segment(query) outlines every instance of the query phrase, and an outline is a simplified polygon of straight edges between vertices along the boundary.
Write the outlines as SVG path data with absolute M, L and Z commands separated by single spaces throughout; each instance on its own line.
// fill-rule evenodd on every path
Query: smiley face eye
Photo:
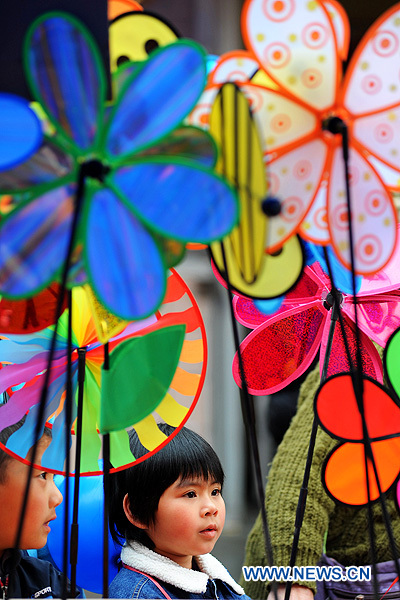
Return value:
M 125 55 L 122 55 L 118 57 L 116 63 L 118 67 L 125 63 L 130 61 L 129 57 Z
M 159 48 L 159 44 L 156 40 L 152 39 L 150 39 L 145 42 L 144 47 L 147 54 L 150 55 L 150 53 Z

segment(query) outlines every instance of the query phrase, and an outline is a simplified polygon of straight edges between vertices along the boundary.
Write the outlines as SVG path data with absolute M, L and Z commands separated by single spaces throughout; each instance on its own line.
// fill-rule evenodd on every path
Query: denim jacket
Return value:
M 167 598 L 178 599 L 192 599 L 205 598 L 218 600 L 233 599 L 249 600 L 242 588 L 238 585 L 219 561 L 210 554 L 195 557 L 199 571 L 184 568 L 173 561 L 154 552 L 141 544 L 134 542 L 124 545 L 121 555 L 121 559 L 123 566 L 110 585 L 109 598 L 126 598 L 159 599 Z

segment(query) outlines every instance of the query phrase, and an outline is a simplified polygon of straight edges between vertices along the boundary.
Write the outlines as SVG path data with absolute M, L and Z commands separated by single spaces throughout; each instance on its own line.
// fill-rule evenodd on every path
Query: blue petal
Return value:
M 237 222 L 238 214 L 238 205 L 236 195 L 233 190 L 224 180 L 214 173 L 200 167 L 175 161 L 164 162 L 154 160 L 154 162 L 138 162 L 132 166 L 121 167 L 113 174 L 113 183 L 140 218 L 164 236 L 187 242 L 199 242 L 208 244 L 225 236 Z
M 335 286 L 341 291 L 348 294 L 353 294 L 353 286 L 352 273 L 338 261 L 335 254 L 330 246 L 326 247 Z M 314 261 L 317 260 L 325 273 L 329 276 L 329 270 L 327 265 L 322 247 L 320 246 L 309 243 L 308 246 Z M 362 283 L 362 277 L 358 275 L 355 275 L 356 292 L 358 292 Z
M 88 205 L 85 250 L 86 268 L 90 282 L 98 298 L 109 311 L 123 319 L 134 320 L 143 318 L 153 313 L 161 303 L 165 293 L 166 279 L 165 266 L 153 238 L 133 215 L 114 194 L 111 190 L 103 189 L 95 192 Z
M 35 95 L 44 107 L 56 126 L 60 129 L 81 149 L 88 149 L 94 142 L 98 129 L 97 123 L 102 119 L 102 110 L 105 97 L 105 79 L 99 53 L 90 35 L 82 24 L 70 15 L 60 13 L 41 17 L 27 35 L 26 50 L 27 76 Z
M 75 191 L 72 186 L 65 186 L 51 191 L 17 208 L 6 218 L 0 224 L 0 293 L 13 298 L 28 297 L 38 292 L 52 282 L 66 257 L 71 228 L 74 205 L 73 195 Z
M 0 171 L 12 168 L 25 160 L 37 150 L 42 140 L 42 131 L 39 119 L 29 106 L 28 102 L 17 96 L 0 92 Z
M 106 151 L 113 157 L 123 157 L 151 144 L 171 131 L 181 123 L 194 106 L 204 88 L 206 80 L 206 68 L 205 55 L 199 45 L 186 41 L 179 41 L 153 53 L 143 66 L 130 77 L 122 91 L 122 98 L 118 101 L 110 121 L 110 127 L 107 134 Z

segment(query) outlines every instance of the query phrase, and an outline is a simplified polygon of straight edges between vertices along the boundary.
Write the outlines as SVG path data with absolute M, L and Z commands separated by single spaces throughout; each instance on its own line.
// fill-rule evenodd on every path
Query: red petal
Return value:
M 341 439 L 352 440 L 363 440 L 362 422 L 350 374 L 342 374 L 328 379 L 321 387 L 317 393 L 315 404 L 317 414 L 322 426 L 331 434 Z M 400 408 L 385 389 L 372 379 L 363 378 L 364 386 L 363 401 L 366 423 L 370 438 L 376 438 L 396 434 L 400 435 Z

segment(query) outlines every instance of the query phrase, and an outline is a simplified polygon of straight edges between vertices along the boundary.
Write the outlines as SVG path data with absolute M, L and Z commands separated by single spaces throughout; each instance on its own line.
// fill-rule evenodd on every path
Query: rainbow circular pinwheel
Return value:
M 296 287 L 286 295 L 281 307 L 273 316 L 267 316 L 257 309 L 253 301 L 243 296 L 236 296 L 233 301 L 236 318 L 240 323 L 253 330 L 240 345 L 246 381 L 251 394 L 258 395 L 270 394 L 278 391 L 300 376 L 311 364 L 319 349 L 320 367 L 322 372 L 327 347 L 331 317 L 329 306 L 325 304 L 332 287 L 329 277 L 317 261 L 305 268 L 302 277 Z M 400 280 L 400 243 L 391 260 L 379 274 L 362 278 L 361 285 L 357 293 L 357 313 L 363 365 L 363 372 L 382 382 L 382 369 L 380 357 L 371 340 L 383 347 L 400 322 L 399 294 Z M 336 326 L 328 367 L 327 376 L 349 370 L 341 328 Z M 354 305 L 354 299 L 351 293 L 344 293 L 341 308 L 347 341 L 354 361 L 356 347 Z M 238 385 L 242 385 L 236 355 L 233 365 L 234 378 Z
M 341 443 L 330 452 L 325 461 L 322 473 L 322 478 L 328 494 L 336 501 L 353 506 L 360 506 L 379 498 L 379 487 L 383 494 L 393 485 L 400 472 L 400 409 L 397 398 L 379 383 L 366 376 L 362 379 L 363 387 L 362 396 L 358 399 L 354 391 L 352 376 L 348 373 L 341 373 L 328 378 L 318 391 L 315 400 L 315 410 L 320 424 L 330 435 L 340 439 Z M 365 440 L 362 411 L 370 443 L 370 451 L 366 449 L 369 445 Z M 375 468 L 379 481 L 378 486 Z
M 136 461 L 129 448 L 128 429 L 134 426 L 143 445 L 152 453 L 169 440 L 156 426 L 157 422 L 167 422 L 179 430 L 189 417 L 197 401 L 204 381 L 206 364 L 206 341 L 204 325 L 197 305 L 188 287 L 175 271 L 171 270 L 168 277 L 167 292 L 159 311 L 145 320 L 126 324 L 124 329 L 109 340 L 109 370 L 104 369 L 104 347 L 99 340 L 92 314 L 90 299 L 83 288 L 75 287 L 72 292 L 72 346 L 71 351 L 73 403 L 73 425 L 70 443 L 73 465 L 78 396 L 83 391 L 81 473 L 86 474 L 102 473 L 102 433 L 110 433 L 111 463 L 115 471 Z M 1 428 L 17 422 L 27 413 L 23 426 L 11 436 L 5 449 L 23 458 L 33 443 L 39 403 L 48 362 L 49 347 L 54 331 L 52 327 L 30 335 L 8 335 L 0 342 L 0 393 L 7 391 L 10 399 L 0 407 Z M 50 377 L 44 417 L 52 427 L 52 440 L 42 459 L 42 467 L 62 474 L 65 470 L 66 390 L 68 351 L 68 309 L 58 321 L 55 356 L 50 369 Z M 84 373 L 84 384 L 77 379 L 80 368 Z
M 190 133 L 184 137 L 180 155 L 166 151 L 161 156 L 158 150 L 191 110 L 203 90 L 206 78 L 206 54 L 196 43 L 182 40 L 159 50 L 127 76 L 111 109 L 106 107 L 106 80 L 98 49 L 88 31 L 79 21 L 64 13 L 47 13 L 33 24 L 27 34 L 24 52 L 27 77 L 33 94 L 45 111 L 56 132 L 50 143 L 57 147 L 64 165 L 73 164 L 64 176 L 54 178 L 55 165 L 50 165 L 48 177 L 46 161 L 37 175 L 25 164 L 29 182 L 38 184 L 31 188 L 32 195 L 17 205 L 0 223 L 0 294 L 12 298 L 31 297 L 57 279 L 79 248 L 88 280 L 101 303 L 112 313 L 127 320 L 144 318 L 155 311 L 164 297 L 166 282 L 166 269 L 160 248 L 153 234 L 183 242 L 209 243 L 226 235 L 236 223 L 238 215 L 237 198 L 231 187 L 207 165 L 215 161 L 215 147 L 207 133 L 190 128 L 197 144 L 197 138 L 207 139 L 208 157 L 197 159 L 190 140 Z M 0 177 L 0 192 L 21 192 L 21 181 L 7 172 L 8 189 Z
M 346 58 L 349 39 L 349 25 L 342 7 L 334 1 L 312 0 L 247 0 L 242 11 L 242 35 L 249 53 L 232 53 L 222 58 L 211 76 L 209 88 L 192 114 L 194 122 L 206 121 L 211 102 L 223 79 L 237 81 L 248 97 L 263 138 L 267 173 L 272 193 L 282 201 L 282 213 L 270 223 L 269 251 L 274 251 L 295 233 L 314 243 L 331 245 L 342 264 L 350 269 L 351 263 L 345 165 L 341 131 L 348 130 L 349 146 L 349 184 L 355 269 L 361 276 L 377 273 L 389 260 L 395 248 L 397 216 L 389 188 L 399 189 L 400 158 L 399 133 L 400 87 L 396 77 L 400 39 L 398 27 L 400 12 L 398 4 L 389 9 L 368 31 L 350 61 L 345 77 L 342 82 L 342 61 Z M 339 126 L 338 133 L 329 130 L 335 124 Z

